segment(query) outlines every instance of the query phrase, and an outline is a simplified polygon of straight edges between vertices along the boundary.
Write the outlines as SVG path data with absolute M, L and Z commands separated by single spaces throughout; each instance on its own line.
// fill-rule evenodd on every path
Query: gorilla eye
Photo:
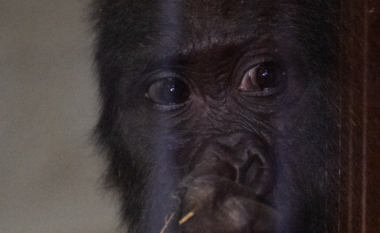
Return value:
M 179 79 L 175 78 L 164 78 L 166 79 L 161 79 L 153 83 L 148 89 L 146 96 L 150 99 L 157 104 L 164 105 L 173 105 L 180 104 L 184 102 L 190 98 L 190 89 L 187 84 Z
M 242 79 L 238 88 L 238 90 L 245 91 L 265 91 L 272 88 L 276 87 L 278 85 L 280 76 L 276 67 L 273 63 L 269 62 L 265 62 L 257 65 L 251 68 L 247 71 L 245 73 Z

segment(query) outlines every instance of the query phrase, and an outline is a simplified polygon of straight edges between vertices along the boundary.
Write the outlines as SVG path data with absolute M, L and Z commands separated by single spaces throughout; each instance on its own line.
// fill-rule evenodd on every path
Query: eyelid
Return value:
M 243 58 L 243 61 L 239 62 L 237 66 L 238 68 L 238 70 L 243 70 L 243 72 L 241 72 L 240 71 L 239 76 L 241 80 L 245 74 L 251 69 L 258 66 L 259 65 L 266 62 L 275 62 L 273 58 L 273 57 L 265 55 L 258 55 L 254 57 L 250 56 Z
M 250 54 L 246 54 L 240 58 L 235 67 L 234 72 L 233 71 L 235 77 L 239 77 L 238 81 L 240 82 L 243 77 L 245 73 L 254 67 L 257 66 L 262 63 L 267 62 L 271 62 L 275 60 L 272 56 L 265 54 L 253 54 L 255 55 Z
M 177 73 L 176 72 L 168 71 L 157 71 L 149 74 L 145 83 L 145 98 L 150 100 L 151 103 L 153 108 L 162 112 L 175 110 L 180 109 L 181 109 L 186 106 L 189 101 L 192 97 L 192 90 L 191 86 L 188 81 Z M 156 101 L 155 97 L 158 97 L 155 95 L 151 96 L 150 89 L 156 84 L 161 85 L 158 83 L 163 82 L 168 82 L 175 82 L 184 83 L 187 87 L 189 93 L 188 97 L 184 102 L 180 102 L 171 104 L 164 104 Z
M 189 86 L 192 94 L 195 89 L 196 91 L 196 86 L 182 73 L 184 72 L 177 72 L 170 69 L 171 70 L 164 70 L 160 69 L 162 70 L 156 70 L 147 74 L 143 85 L 145 86 L 145 93 L 147 93 L 149 89 L 150 86 L 154 83 L 159 81 L 163 79 L 178 79 L 182 81 Z
M 157 71 L 151 72 L 144 76 L 146 76 L 147 77 L 145 83 L 145 87 L 146 93 L 151 85 L 154 83 L 159 81 L 163 79 L 173 79 L 178 78 L 182 80 L 180 75 L 178 73 L 171 71 L 166 71 L 168 70 L 162 71 L 163 70 L 159 70 Z
M 251 75 L 249 74 L 255 72 L 257 68 L 258 68 L 260 64 L 257 64 L 257 65 L 250 67 L 247 71 L 243 73 L 242 77 L 240 79 L 239 85 L 237 89 L 239 90 L 237 91 L 253 91 L 251 90 L 243 89 L 240 87 L 245 85 L 244 84 L 245 82 L 247 86 L 248 84 L 249 86 L 249 81 L 251 80 L 245 80 L 246 75 Z M 247 81 L 248 83 L 246 83 Z
M 176 110 L 181 108 L 185 106 L 186 104 L 186 102 L 185 102 L 183 103 L 182 103 L 174 105 L 163 105 L 155 103 L 154 103 L 153 107 L 158 110 L 161 111 L 167 111 Z
M 240 71 L 238 74 L 238 78 L 239 76 L 236 86 L 236 90 L 241 93 L 245 95 L 256 96 L 268 96 L 276 93 L 283 88 L 282 82 L 283 83 L 284 83 L 285 71 L 278 64 L 273 57 L 268 56 L 264 56 L 259 58 L 254 58 L 254 61 L 248 59 L 249 57 L 245 58 L 243 62 L 241 62 L 240 67 Z M 276 73 L 282 77 L 276 77 L 279 79 L 279 83 L 277 87 L 270 88 L 266 88 L 263 90 L 239 90 L 240 85 L 243 80 L 243 79 L 247 73 L 248 72 L 261 64 L 265 64 L 263 63 L 272 63 Z M 281 72 L 276 72 L 279 71 Z

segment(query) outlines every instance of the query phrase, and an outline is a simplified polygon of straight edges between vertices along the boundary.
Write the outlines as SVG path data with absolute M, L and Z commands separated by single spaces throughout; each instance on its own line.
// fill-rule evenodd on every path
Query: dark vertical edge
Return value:
M 368 126 L 368 73 L 369 75 L 368 68 L 368 54 L 369 50 L 368 35 L 369 31 L 368 24 L 368 0 L 364 0 L 363 3 L 364 7 L 363 22 L 363 68 L 362 73 L 363 81 L 362 92 L 363 96 L 362 105 L 362 154 L 363 158 L 362 167 L 362 186 L 361 188 L 362 192 L 361 199 L 362 213 L 361 218 L 362 225 L 361 232 L 367 232 L 367 199 L 366 201 L 367 195 L 367 188 L 368 180 L 367 167 L 368 157 L 367 148 Z
M 338 230 L 342 233 L 365 233 L 380 232 L 380 106 L 380 69 L 380 24 L 379 20 L 380 4 L 378 0 L 341 0 L 341 24 L 342 28 L 341 36 L 340 71 L 340 156 L 340 185 Z
M 362 101 L 363 97 L 362 93 L 363 83 L 362 75 L 363 67 L 363 55 L 362 20 L 363 4 L 356 0 L 342 0 L 341 10 L 342 14 L 341 48 L 340 67 L 341 72 L 340 83 L 341 100 L 340 104 L 341 114 L 340 119 L 341 123 L 340 142 L 340 164 L 341 168 L 340 185 L 340 232 L 351 233 L 356 233 L 360 232 L 362 225 L 361 191 L 362 181 L 362 152 L 361 148 L 362 136 Z
M 365 104 L 366 110 L 366 116 L 363 122 L 366 126 L 364 146 L 364 150 L 366 153 L 367 162 L 365 167 L 366 183 L 365 187 L 366 191 L 363 201 L 366 207 L 365 229 L 367 233 L 380 232 L 380 1 L 376 0 L 366 0 L 366 21 L 365 26 L 367 31 L 366 44 L 367 50 L 365 62 L 366 71 L 366 86 L 365 90 L 366 98 Z

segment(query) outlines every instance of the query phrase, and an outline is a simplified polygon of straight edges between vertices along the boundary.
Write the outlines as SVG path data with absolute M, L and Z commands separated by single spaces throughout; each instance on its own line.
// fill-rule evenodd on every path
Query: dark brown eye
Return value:
M 245 73 L 242 79 L 238 88 L 238 90 L 245 91 L 264 91 L 268 89 L 276 87 L 278 85 L 280 76 L 278 70 L 275 65 L 271 62 L 265 62 L 257 65 L 251 68 L 247 71 Z
M 165 78 L 167 79 L 162 79 L 155 82 L 148 88 L 147 97 L 157 104 L 164 105 L 173 105 L 180 104 L 184 102 L 190 98 L 190 89 L 187 84 L 179 79 L 175 78 Z

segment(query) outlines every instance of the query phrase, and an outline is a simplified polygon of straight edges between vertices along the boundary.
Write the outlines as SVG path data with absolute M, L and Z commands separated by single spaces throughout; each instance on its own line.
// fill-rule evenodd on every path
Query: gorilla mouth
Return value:
M 271 202 L 271 194 L 274 184 L 274 164 L 269 153 L 263 148 L 269 148 L 262 143 L 247 140 L 246 134 L 237 134 L 233 135 L 228 135 L 229 138 L 234 137 L 239 140 L 229 140 L 235 143 L 229 146 L 224 139 L 226 137 L 220 137 L 216 140 L 219 143 L 212 143 L 205 146 L 197 151 L 198 157 L 194 163 L 192 170 L 183 180 L 180 184 L 178 194 L 180 202 L 180 210 L 177 214 L 179 219 L 178 223 L 182 231 L 187 233 L 194 232 L 240 232 L 267 232 L 265 233 L 274 232 L 275 211 Z
M 183 228 L 184 232 L 272 232 L 274 229 L 271 229 L 275 219 L 275 212 L 264 196 L 258 196 L 254 189 L 245 185 L 233 181 L 226 178 L 213 175 L 206 175 L 184 181 L 181 188 L 182 192 L 181 205 L 179 216 L 182 216 L 178 223 Z

